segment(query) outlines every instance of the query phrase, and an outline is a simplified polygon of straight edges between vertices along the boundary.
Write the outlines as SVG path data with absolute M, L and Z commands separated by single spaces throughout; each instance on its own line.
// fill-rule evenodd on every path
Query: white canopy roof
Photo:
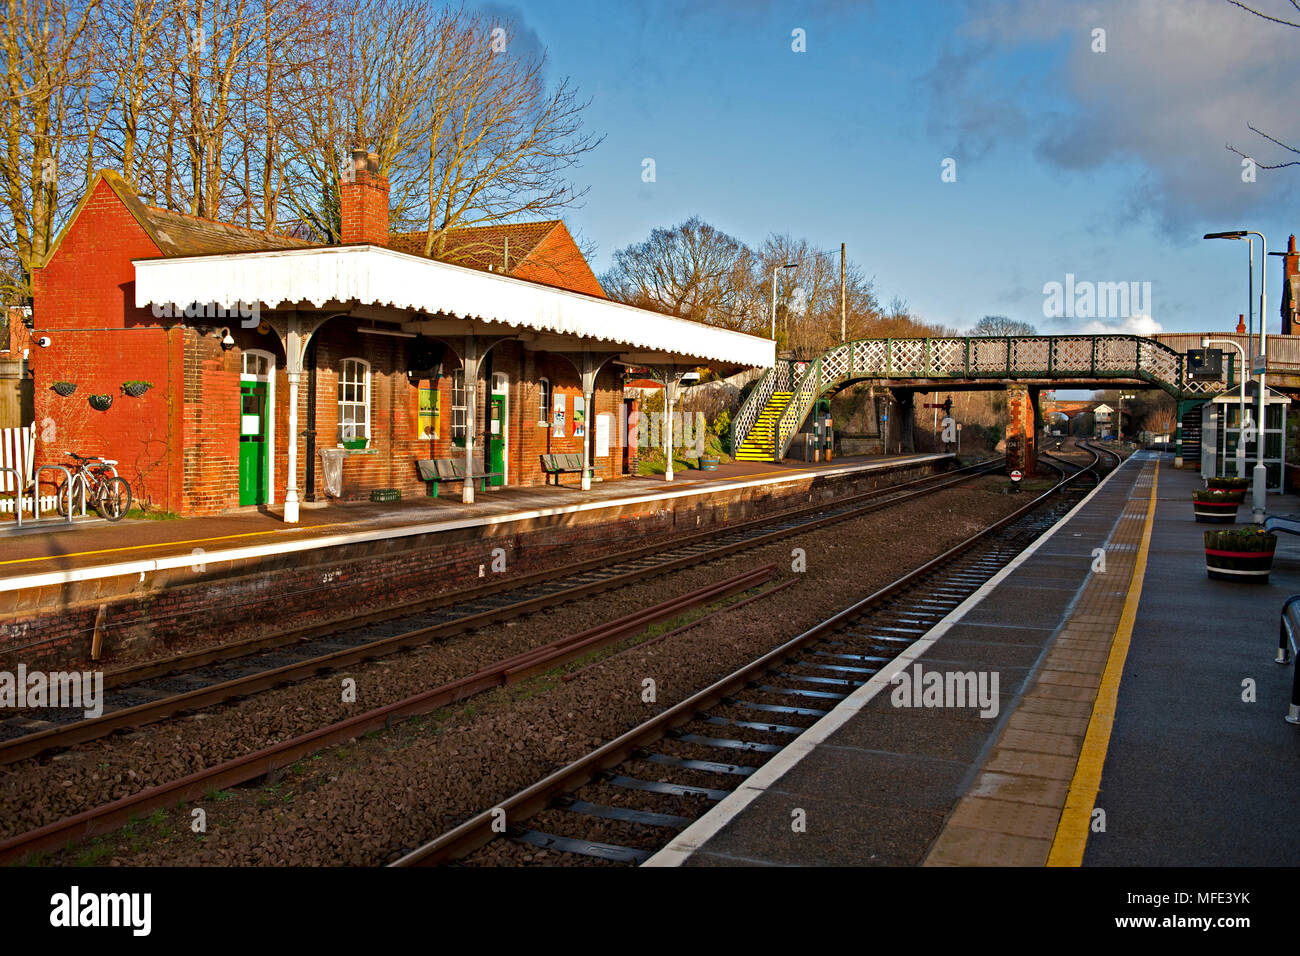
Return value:
M 498 324 L 503 334 L 517 328 L 606 342 L 620 350 L 767 368 L 775 363 L 775 344 L 769 340 L 506 276 L 449 264 L 377 246 L 332 246 L 278 251 L 136 260 L 136 307 L 169 304 L 182 308 L 191 303 L 213 303 L 225 310 L 255 302 L 268 309 L 307 307 L 321 309 L 331 303 L 390 308 L 433 316 L 440 314 Z

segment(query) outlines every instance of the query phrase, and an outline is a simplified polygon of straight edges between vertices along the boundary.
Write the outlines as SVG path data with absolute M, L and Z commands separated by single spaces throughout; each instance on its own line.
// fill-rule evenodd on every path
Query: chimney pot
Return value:
M 386 245 L 389 237 L 389 180 L 378 173 L 379 155 L 362 148 L 352 148 L 351 153 L 353 175 L 352 181 L 340 183 L 341 228 L 340 241 L 344 243 L 363 243 Z

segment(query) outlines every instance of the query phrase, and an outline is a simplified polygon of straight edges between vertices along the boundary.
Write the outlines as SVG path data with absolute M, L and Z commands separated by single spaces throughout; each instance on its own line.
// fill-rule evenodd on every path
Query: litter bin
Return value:
M 346 454 L 346 450 L 339 448 L 321 448 L 320 453 L 322 468 L 323 487 L 326 495 L 335 498 L 341 497 L 342 489 L 342 467 Z

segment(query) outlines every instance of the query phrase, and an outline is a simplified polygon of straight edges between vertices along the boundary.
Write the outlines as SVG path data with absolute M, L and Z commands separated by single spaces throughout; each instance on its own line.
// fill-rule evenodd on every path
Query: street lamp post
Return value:
M 1267 353 L 1266 320 L 1267 315 L 1266 298 L 1267 279 L 1266 274 L 1267 252 L 1267 240 L 1263 233 L 1251 230 L 1237 230 L 1205 234 L 1205 239 L 1219 239 L 1242 240 L 1254 235 L 1261 238 L 1261 283 L 1259 312 L 1261 317 L 1258 384 L 1259 390 L 1256 434 L 1257 452 L 1253 477 L 1252 516 L 1255 523 L 1262 524 L 1266 516 L 1266 494 L 1267 480 L 1264 462 L 1266 418 L 1266 357 Z M 1250 247 L 1253 254 L 1253 242 Z
M 798 263 L 789 263 L 774 267 L 772 277 L 772 297 L 771 320 L 771 337 L 774 342 L 776 339 L 776 286 L 777 274 L 782 268 L 787 270 L 797 268 Z
M 1202 343 L 1203 348 L 1219 345 L 1232 345 L 1240 354 L 1239 376 L 1239 434 L 1236 452 L 1237 476 L 1243 479 L 1246 475 L 1245 455 L 1246 403 L 1246 393 L 1245 389 L 1246 375 L 1246 358 L 1245 349 L 1236 340 L 1203 338 Z

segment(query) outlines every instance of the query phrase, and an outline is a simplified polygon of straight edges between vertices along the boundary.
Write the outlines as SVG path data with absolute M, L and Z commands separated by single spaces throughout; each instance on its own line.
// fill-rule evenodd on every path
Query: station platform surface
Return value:
M 1290 823 L 1290 802 L 1300 790 L 1300 728 L 1285 722 L 1293 672 L 1274 663 L 1281 604 L 1300 589 L 1300 537 L 1280 535 L 1269 585 L 1211 581 L 1205 573 L 1202 531 L 1228 526 L 1196 523 L 1190 493 L 1203 485 L 1196 471 L 1174 469 L 1171 455 L 1143 451 L 1127 460 L 1062 522 L 867 684 L 858 689 L 648 862 L 658 866 L 777 865 L 1294 865 L 1300 858 L 1300 828 Z M 903 708 L 892 703 L 893 678 L 919 666 L 925 671 L 997 674 L 998 714 L 982 717 L 977 707 Z M 1300 513 L 1300 499 L 1270 494 L 1269 513 Z M 792 824 L 802 809 L 803 829 Z
M 613 508 L 640 501 L 704 495 L 732 488 L 850 474 L 946 458 L 945 454 L 908 454 L 904 455 L 840 458 L 824 463 L 731 462 L 714 471 L 676 470 L 671 484 L 662 475 L 629 477 L 595 482 L 587 492 L 578 487 L 577 476 L 569 476 L 563 485 L 505 486 L 476 491 L 473 504 L 462 503 L 459 483 L 446 486 L 439 497 L 415 497 L 396 503 L 333 501 L 325 507 L 302 506 L 299 524 L 284 524 L 281 505 L 245 509 L 219 516 L 165 520 L 127 519 L 114 523 L 93 519 L 16 528 L 11 516 L 0 532 L 0 589 L 39 586 L 75 573 L 78 580 L 114 569 L 128 573 L 149 569 L 138 565 L 188 557 L 199 547 L 215 562 L 225 551 L 242 552 L 250 548 L 323 547 L 362 536 L 391 537 L 509 521 L 524 517 Z

